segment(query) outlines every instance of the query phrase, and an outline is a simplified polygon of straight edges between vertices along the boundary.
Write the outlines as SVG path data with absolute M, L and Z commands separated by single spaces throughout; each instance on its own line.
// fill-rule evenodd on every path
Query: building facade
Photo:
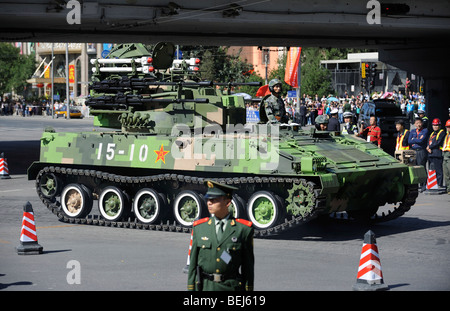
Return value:
M 423 78 L 410 73 L 378 60 L 378 52 L 371 52 L 369 53 L 348 53 L 347 59 L 335 60 L 326 60 L 320 61 L 321 65 L 330 71 L 332 82 L 332 88 L 336 91 L 338 96 L 342 96 L 346 92 L 351 95 L 356 95 L 361 92 L 365 93 L 398 91 L 405 95 L 406 87 L 406 79 L 410 79 L 409 91 L 416 92 L 422 92 Z M 373 77 L 369 77 L 369 72 L 370 68 L 367 68 L 365 85 L 363 85 L 362 72 L 362 67 L 366 64 L 376 64 L 375 73 Z M 370 81 L 373 81 L 373 86 L 370 88 Z
M 263 78 L 267 80 L 270 72 L 278 67 L 278 60 L 286 51 L 286 47 L 279 47 L 245 46 L 230 46 L 227 52 L 231 55 L 235 55 L 239 53 L 241 60 L 253 65 L 256 74 Z
M 35 95 L 42 97 L 51 98 L 52 80 L 51 71 L 53 67 L 53 80 L 54 84 L 53 89 L 54 99 L 60 101 L 65 101 L 67 97 L 66 85 L 67 77 L 66 71 L 68 68 L 69 94 L 70 99 L 77 103 L 78 99 L 86 97 L 89 93 L 88 86 L 92 73 L 90 59 L 102 57 L 104 50 L 105 44 L 97 43 L 35 43 L 36 63 L 39 65 L 33 77 L 26 81 L 31 84 Z M 66 45 L 68 52 L 68 67 L 66 70 Z

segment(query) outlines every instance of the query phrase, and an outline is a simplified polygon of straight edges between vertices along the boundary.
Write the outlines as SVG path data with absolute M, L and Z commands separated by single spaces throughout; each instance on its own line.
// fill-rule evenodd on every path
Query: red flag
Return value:
M 285 74 L 285 82 L 295 88 L 298 87 L 298 68 L 300 57 L 301 51 L 301 47 L 295 48 L 297 47 L 291 47 L 288 53 L 287 58 Z
M 261 86 L 258 90 L 256 94 L 257 97 L 262 96 L 263 96 L 271 94 L 270 89 L 269 91 L 269 87 L 268 85 L 265 85 Z

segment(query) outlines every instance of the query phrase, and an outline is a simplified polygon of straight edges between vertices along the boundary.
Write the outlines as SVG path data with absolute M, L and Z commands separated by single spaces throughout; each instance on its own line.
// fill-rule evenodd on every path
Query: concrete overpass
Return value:
M 349 47 L 377 48 L 382 61 L 424 77 L 426 82 L 425 90 L 429 103 L 429 118 L 437 117 L 446 118 L 450 95 L 450 65 L 448 49 L 450 45 L 450 0 L 370 0 L 237 0 L 233 1 L 217 0 L 190 1 L 186 0 L 155 0 L 151 1 L 137 0 L 0 0 L 0 41 L 64 42 L 134 42 L 155 43 L 161 41 L 170 41 L 177 44 L 226 45 Z

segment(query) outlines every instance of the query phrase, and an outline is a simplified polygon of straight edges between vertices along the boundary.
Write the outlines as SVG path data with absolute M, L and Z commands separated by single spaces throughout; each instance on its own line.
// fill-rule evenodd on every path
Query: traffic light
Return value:
M 366 63 L 361 63 L 361 76 L 364 80 L 366 77 Z
M 381 3 L 381 7 L 380 11 L 382 16 L 402 15 L 406 15 L 410 10 L 410 9 L 409 5 L 405 4 L 395 3 Z
M 371 80 L 375 79 L 377 64 L 375 63 L 371 63 L 370 68 L 370 77 L 373 79 Z
M 366 79 L 361 79 L 361 87 L 364 88 L 366 87 Z
M 374 80 L 371 80 L 369 84 L 369 89 L 373 89 L 374 87 Z

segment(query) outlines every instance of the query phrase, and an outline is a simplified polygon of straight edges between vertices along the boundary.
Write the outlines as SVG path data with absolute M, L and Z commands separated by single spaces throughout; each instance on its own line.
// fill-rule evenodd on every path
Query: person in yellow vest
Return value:
M 436 177 L 439 188 L 443 189 L 443 157 L 442 150 L 445 137 L 445 133 L 443 129 L 441 129 L 441 123 L 440 119 L 436 118 L 432 121 L 432 126 L 433 130 L 430 135 L 428 139 L 428 144 L 426 148 L 428 155 L 428 165 L 429 169 L 436 171 Z
M 445 137 L 442 151 L 443 153 L 443 170 L 446 188 L 447 188 L 447 193 L 450 194 L 450 119 L 445 123 L 446 128 L 446 132 L 447 132 Z
M 357 134 L 358 132 L 357 126 L 352 122 L 353 116 L 352 112 L 347 111 L 343 113 L 343 117 L 344 121 L 343 127 L 341 133 L 344 134 Z
M 409 150 L 408 138 L 410 133 L 408 129 L 405 129 L 405 125 L 403 120 L 398 120 L 395 122 L 397 131 L 396 145 L 395 150 Z

